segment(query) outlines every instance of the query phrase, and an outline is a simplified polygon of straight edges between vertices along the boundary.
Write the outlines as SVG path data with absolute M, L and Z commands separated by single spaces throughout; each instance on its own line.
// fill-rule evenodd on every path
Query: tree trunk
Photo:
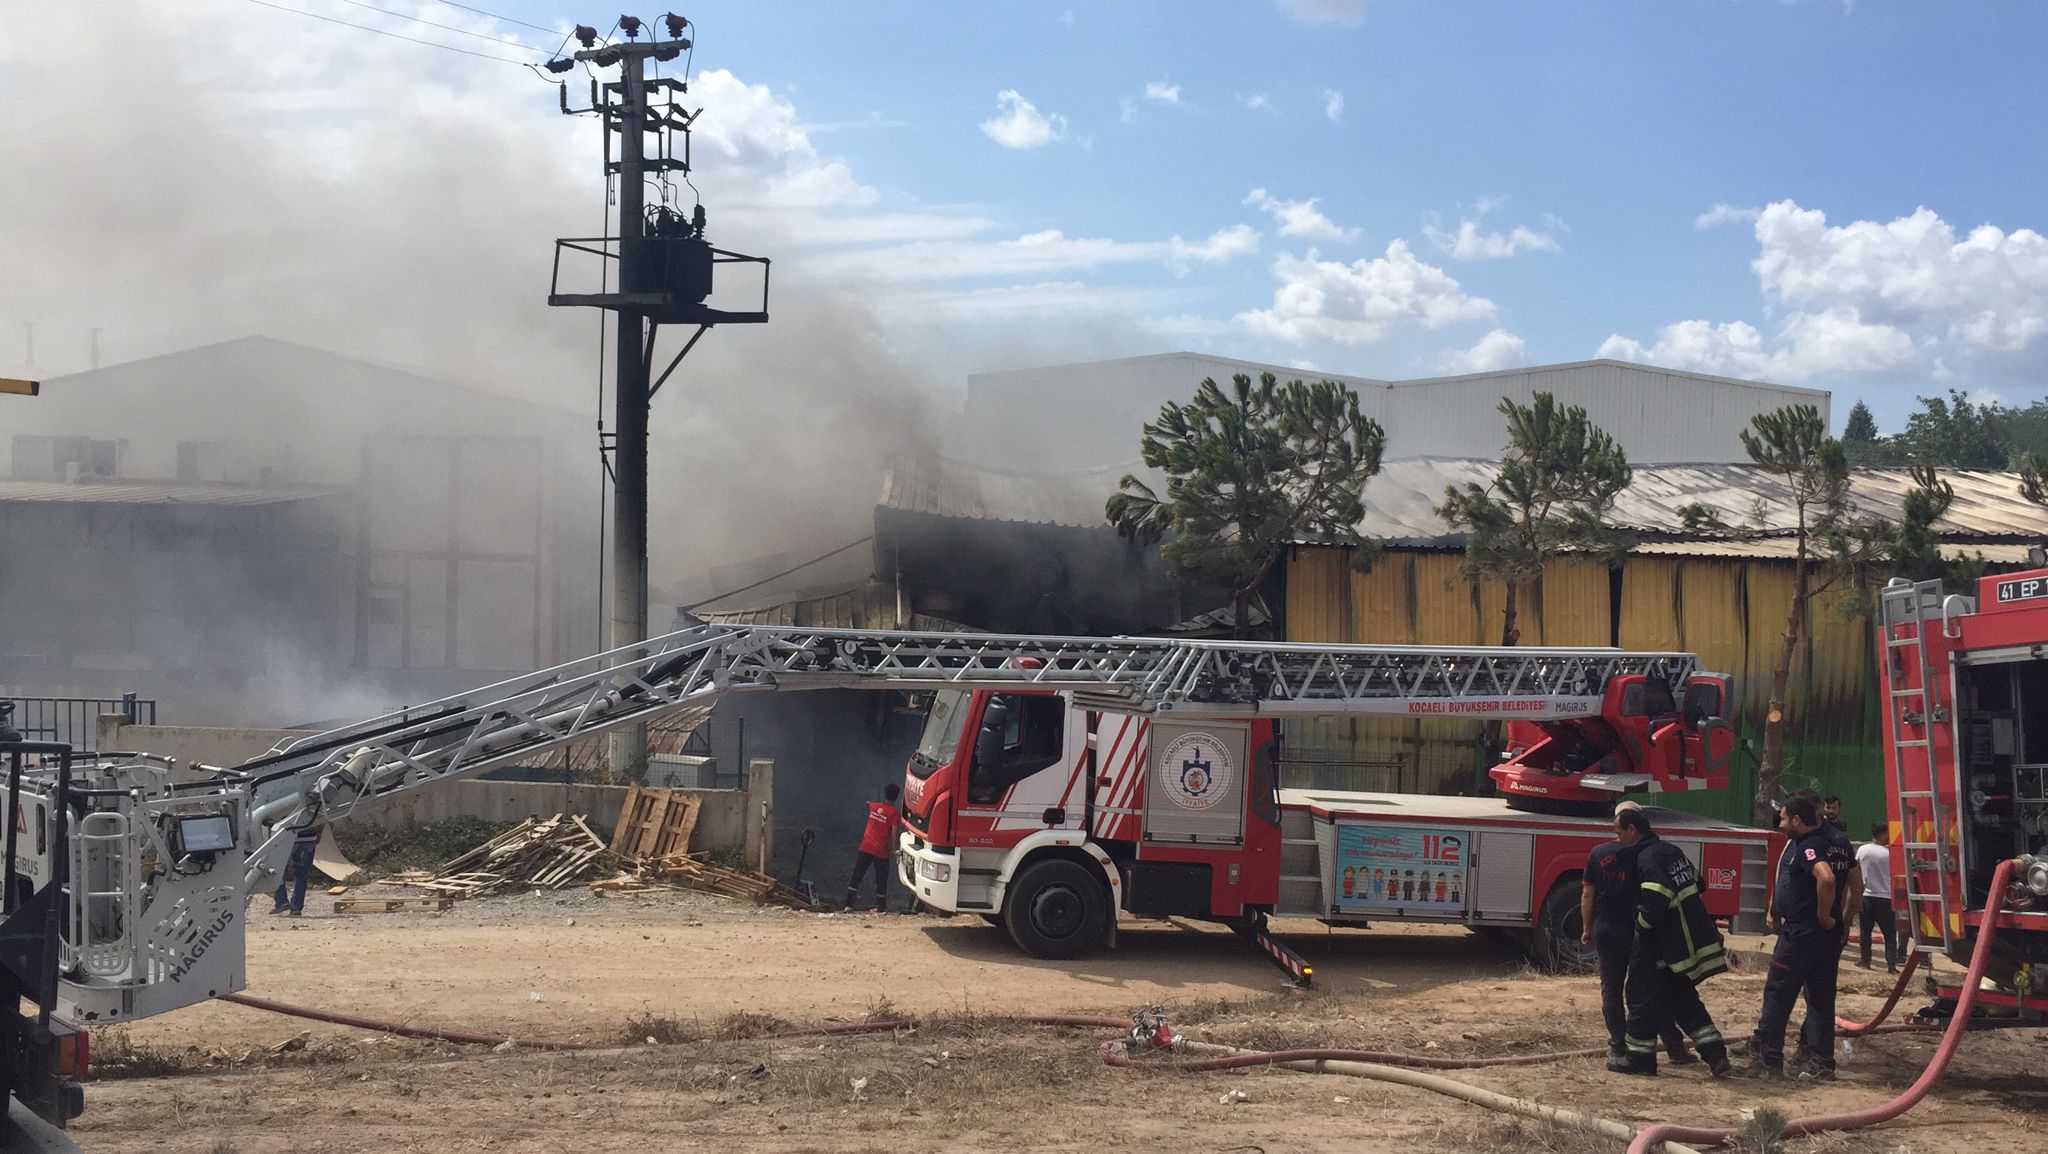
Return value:
M 1769 804 L 1781 795 L 1785 715 L 1792 664 L 1801 635 L 1807 608 L 1809 576 L 1803 532 L 1795 560 L 1795 589 L 1779 651 L 1773 665 L 1764 731 L 1764 750 L 1760 765 L 1753 809 L 1758 824 L 1775 824 L 1774 814 Z
M 1483 797 L 1487 792 L 1490 784 L 1489 770 L 1498 764 L 1505 749 L 1505 723 L 1499 720 L 1484 722 L 1481 738 L 1479 776 L 1474 793 Z M 1503 625 L 1500 644 L 1504 647 L 1516 646 L 1519 638 L 1518 619 L 1518 583 L 1508 580 L 1505 591 Z
M 1252 594 L 1249 588 L 1234 589 L 1232 606 L 1233 610 L 1232 637 L 1241 640 L 1253 638 L 1252 628 L 1249 619 L 1249 604 Z
M 1503 626 L 1500 646 L 1511 647 L 1517 645 L 1519 637 L 1518 622 L 1518 583 L 1509 580 L 1506 584 L 1504 603 Z

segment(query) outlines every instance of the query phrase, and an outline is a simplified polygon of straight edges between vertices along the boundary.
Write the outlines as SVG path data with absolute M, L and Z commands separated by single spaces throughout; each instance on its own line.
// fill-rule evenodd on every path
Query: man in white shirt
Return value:
M 1863 895 L 1860 907 L 1861 933 L 1861 968 L 1872 969 L 1873 924 L 1881 931 L 1884 941 L 1888 972 L 1896 972 L 1899 966 L 1899 953 L 1892 899 L 1892 880 L 1887 823 L 1873 823 L 1871 841 L 1858 848 L 1855 856 L 1863 881 Z

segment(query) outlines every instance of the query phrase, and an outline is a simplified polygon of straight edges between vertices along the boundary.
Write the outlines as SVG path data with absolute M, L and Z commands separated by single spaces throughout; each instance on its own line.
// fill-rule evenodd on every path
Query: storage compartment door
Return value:
M 1229 723 L 1186 723 L 1155 721 L 1150 732 L 1151 763 L 1146 787 L 1144 841 L 1151 845 L 1242 845 L 1247 776 L 1248 726 Z
M 1476 833 L 1476 848 L 1471 868 L 1472 900 L 1471 916 L 1474 921 L 1508 921 L 1526 923 L 1530 921 L 1534 836 L 1528 833 L 1481 830 Z

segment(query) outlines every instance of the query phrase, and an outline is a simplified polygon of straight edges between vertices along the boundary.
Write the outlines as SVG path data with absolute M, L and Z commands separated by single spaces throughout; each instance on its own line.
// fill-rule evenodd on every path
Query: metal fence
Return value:
M 1279 783 L 1282 788 L 1354 792 L 1403 793 L 1409 790 L 1409 768 L 1405 757 L 1398 756 L 1391 760 L 1283 759 L 1279 760 Z
M 6 719 L 24 740 L 68 743 L 81 753 L 95 753 L 96 718 L 103 714 L 124 714 L 132 724 L 152 725 L 156 724 L 156 701 L 127 694 L 116 699 L 0 696 L 0 705 L 12 705 L 11 715 Z

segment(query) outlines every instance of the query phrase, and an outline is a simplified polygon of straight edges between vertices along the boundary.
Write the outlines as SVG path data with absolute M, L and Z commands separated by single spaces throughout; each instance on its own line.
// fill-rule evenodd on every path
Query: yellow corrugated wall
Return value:
M 1519 612 L 1522 641 L 1531 645 L 1619 645 L 1626 649 L 1691 651 L 1705 668 L 1735 678 L 1734 720 L 1751 753 L 1739 753 L 1729 791 L 1689 798 L 1688 806 L 1734 819 L 1747 816 L 1769 682 L 1793 586 L 1789 561 L 1641 556 L 1627 558 L 1621 571 L 1619 612 L 1614 612 L 1611 572 L 1600 565 L 1556 559 L 1547 565 L 1540 588 L 1524 591 Z M 1366 574 L 1350 570 L 1348 550 L 1304 546 L 1292 551 L 1285 579 L 1289 638 L 1393 644 L 1498 644 L 1503 592 L 1496 582 L 1478 588 L 1458 575 L 1457 553 L 1389 549 Z M 1817 602 L 1797 667 L 1792 718 L 1788 732 L 1787 783 L 1841 792 L 1851 825 L 1883 816 L 1874 685 L 1874 643 L 1867 620 Z M 1410 788 L 1431 789 L 1472 784 L 1477 755 L 1475 722 L 1333 719 L 1288 723 L 1291 754 L 1379 761 L 1401 754 L 1412 768 Z

